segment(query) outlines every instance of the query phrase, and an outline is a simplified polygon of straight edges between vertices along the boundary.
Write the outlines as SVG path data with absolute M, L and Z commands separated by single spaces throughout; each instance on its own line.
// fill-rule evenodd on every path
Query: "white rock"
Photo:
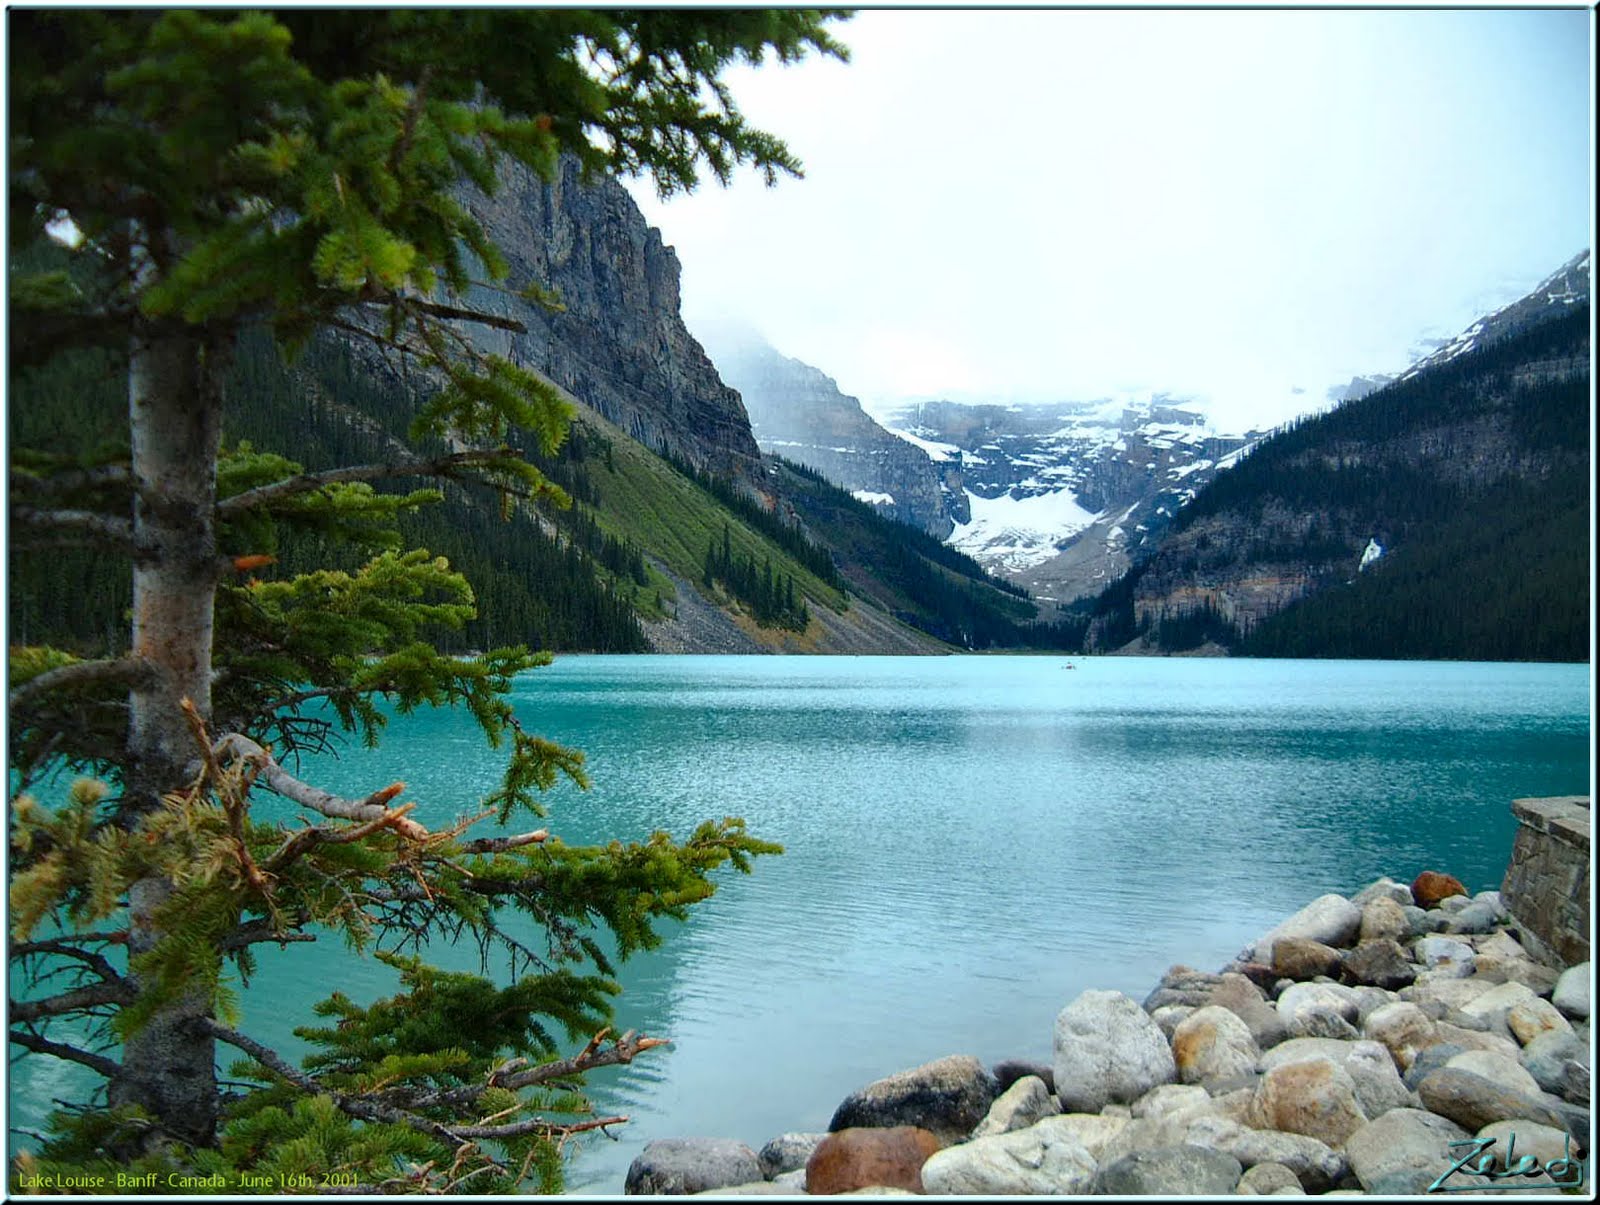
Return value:
M 1351 897 L 1351 903 L 1362 910 L 1373 901 L 1381 898 L 1390 900 L 1398 905 L 1405 906 L 1412 905 L 1414 901 L 1408 886 L 1397 882 L 1386 876 L 1380 878 Z
M 1433 1179 L 1446 1172 L 1465 1149 L 1452 1153 L 1449 1143 L 1467 1140 L 1468 1132 L 1450 1120 L 1419 1109 L 1402 1108 L 1393 1110 L 1371 1121 L 1349 1137 L 1344 1147 L 1352 1169 L 1365 1188 L 1384 1178 L 1405 1172 L 1413 1177 L 1412 1191 L 1422 1193 Z M 1481 1184 L 1486 1182 L 1479 1178 L 1467 1182 Z
M 1272 945 L 1278 938 L 1291 936 L 1308 938 L 1330 946 L 1339 947 L 1349 945 L 1359 931 L 1361 920 L 1361 909 L 1343 896 L 1330 893 L 1319 897 L 1271 930 L 1253 945 L 1253 960 L 1271 965 Z
M 1046 1128 L 1052 1134 L 1059 1135 L 1063 1141 L 1069 1139 L 1081 1146 L 1097 1161 L 1102 1159 L 1103 1153 L 1112 1142 L 1132 1124 L 1128 1118 L 1096 1114 L 1063 1114 L 1039 1121 L 1032 1129 Z
M 1285 990 L 1277 1000 L 1277 1009 L 1291 1029 L 1301 1020 L 1303 1014 L 1313 1011 L 1333 1013 L 1352 1023 L 1359 1017 L 1359 999 L 1351 988 L 1331 983 L 1305 982 L 1295 984 Z
M 1305 1038 L 1292 1040 L 1274 1048 L 1262 1057 L 1260 1067 L 1263 1073 L 1288 1063 L 1314 1058 L 1326 1058 L 1341 1068 L 1354 1082 L 1357 1100 L 1368 1120 L 1393 1108 L 1410 1106 L 1416 1103 L 1412 1093 L 1405 1087 L 1389 1051 L 1376 1040 L 1347 1041 Z
M 1097 1160 L 1066 1130 L 1050 1127 L 1048 1119 L 1027 1129 L 976 1139 L 935 1152 L 920 1168 L 924 1192 L 933 1195 L 1063 1195 L 1087 1193 L 1097 1167 Z
M 1494 987 L 1460 1006 L 1460 1011 L 1469 1016 L 1481 1017 L 1493 1025 L 1504 1022 L 1511 1007 L 1519 1003 L 1538 998 L 1533 991 L 1521 983 L 1509 982 Z
M 1132 1103 L 1151 1088 L 1176 1079 L 1176 1066 L 1166 1036 L 1139 1004 L 1120 992 L 1090 990 L 1084 992 L 1058 1015 L 1054 1032 L 1054 1072 L 1057 1095 L 1065 1112 L 1095 1112 L 1110 1102 Z
M 1292 1171 L 1309 1192 L 1319 1192 L 1330 1188 L 1340 1180 L 1348 1169 L 1345 1156 L 1315 1138 L 1295 1133 L 1257 1129 L 1220 1117 L 1201 1117 L 1189 1123 L 1182 1136 L 1182 1142 L 1224 1152 L 1231 1155 L 1247 1168 L 1266 1162 L 1281 1163 Z
M 1514 1060 L 1494 1052 L 1478 1050 L 1470 1050 L 1450 1058 L 1445 1066 L 1459 1068 L 1481 1076 L 1497 1086 L 1508 1090 L 1526 1093 L 1538 1098 L 1541 1090 L 1533 1076 Z
M 1430 934 L 1415 941 L 1415 951 L 1418 959 L 1428 968 L 1434 968 L 1443 963 L 1449 963 L 1455 966 L 1471 967 L 1475 956 L 1474 948 L 1459 939 Z
M 1556 984 L 1552 994 L 1552 1003 L 1571 1019 L 1587 1019 L 1590 1015 L 1591 987 L 1591 963 L 1587 961 L 1569 968 L 1562 973 Z
M 1205 1088 L 1197 1084 L 1166 1084 L 1155 1087 L 1132 1105 L 1132 1114 L 1135 1119 L 1145 1119 L 1158 1120 L 1175 1115 L 1210 1111 L 1212 1098 Z

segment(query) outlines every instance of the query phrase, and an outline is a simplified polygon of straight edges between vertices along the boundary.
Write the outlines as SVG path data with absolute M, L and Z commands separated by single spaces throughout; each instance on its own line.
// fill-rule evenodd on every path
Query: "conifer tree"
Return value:
M 571 416 L 559 395 L 536 371 L 475 349 L 470 324 L 517 327 L 465 305 L 468 287 L 488 281 L 547 302 L 536 281 L 507 280 L 507 260 L 465 209 L 463 189 L 493 190 L 505 160 L 550 177 L 565 154 L 591 172 L 649 174 L 664 195 L 750 163 L 771 181 L 799 167 L 781 140 L 746 123 L 721 78 L 729 64 L 843 52 L 819 11 L 412 10 L 18 11 L 9 14 L 11 252 L 40 243 L 45 230 L 71 230 L 76 247 L 64 269 L 9 272 L 12 372 L 92 353 L 127 375 L 127 443 L 37 454 L 14 448 L 9 516 L 14 541 L 29 549 L 88 546 L 128 563 L 133 599 L 127 655 L 93 662 L 42 646 L 10 650 L 10 756 L 25 788 L 62 766 L 89 773 L 55 809 L 23 790 L 11 802 L 10 1041 L 30 1056 L 68 1060 L 105 1078 L 106 1094 L 68 1120 L 31 1166 L 173 1169 L 227 1177 L 292 1161 L 297 1174 L 344 1168 L 373 1190 L 488 1191 L 559 1183 L 558 1140 L 606 1119 L 571 1119 L 583 1071 L 627 1062 L 657 1039 L 605 1034 L 612 969 L 593 926 L 609 928 L 621 957 L 658 941 L 653 925 L 710 894 L 712 871 L 771 850 L 730 817 L 683 838 L 583 849 L 509 825 L 562 776 L 584 783 L 581 755 L 525 732 L 505 697 L 513 676 L 546 660 L 520 646 L 449 658 L 428 637 L 473 615 L 472 589 L 438 557 L 396 546 L 394 521 L 438 492 L 379 493 L 373 482 L 434 477 L 559 505 L 562 490 L 506 447 L 518 427 L 547 455 L 558 449 Z M 285 456 L 222 442 L 222 385 L 241 335 L 264 331 L 289 355 L 326 330 L 373 343 L 434 387 L 411 427 L 414 438 L 448 439 L 451 452 L 307 473 Z M 399 800 L 401 783 L 345 800 L 292 776 L 286 755 L 340 728 L 374 740 L 389 716 L 425 705 L 463 706 L 509 758 L 502 785 L 483 801 Z M 370 1004 L 335 995 L 315 1007 L 329 1026 L 303 1032 L 318 1048 L 300 1067 L 236 1029 L 229 981 L 253 970 L 252 946 L 340 938 L 394 963 L 404 990 Z M 360 571 L 273 576 L 277 534 L 293 527 L 372 546 Z M 507 988 L 393 952 L 430 936 L 469 937 L 506 950 L 517 977 Z M 259 819 L 251 802 L 264 789 L 296 803 L 310 821 L 294 827 Z M 219 1042 L 245 1057 L 234 1073 L 259 1087 L 225 1098 L 215 1070 Z M 542 949 L 506 927 L 511 916 L 544 928 Z M 468 831 L 490 818 L 510 831 L 486 837 Z

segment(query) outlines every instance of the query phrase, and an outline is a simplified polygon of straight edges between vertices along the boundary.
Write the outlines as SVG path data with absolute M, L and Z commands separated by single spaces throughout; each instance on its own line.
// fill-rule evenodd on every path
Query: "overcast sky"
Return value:
M 682 260 L 684 309 L 690 321 L 734 315 L 757 327 L 779 350 L 818 366 L 879 412 L 895 401 L 936 396 L 1003 401 L 1056 400 L 1151 390 L 1206 396 L 1220 419 L 1269 423 L 1321 404 L 1326 387 L 1360 373 L 1403 368 L 1418 336 L 1454 334 L 1480 312 L 1520 294 L 1588 244 L 1593 220 L 1590 13 L 1575 11 L 875 11 L 836 27 L 853 59 L 737 70 L 730 79 L 750 120 L 782 136 L 805 163 L 806 177 L 766 189 L 753 174 L 662 203 L 645 183 L 630 188 Z

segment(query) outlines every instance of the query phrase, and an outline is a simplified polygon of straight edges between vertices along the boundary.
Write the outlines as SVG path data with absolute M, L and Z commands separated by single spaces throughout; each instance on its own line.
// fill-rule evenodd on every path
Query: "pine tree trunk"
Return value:
M 210 712 L 214 601 L 218 577 L 215 527 L 216 477 L 221 421 L 219 352 L 193 336 L 159 337 L 141 333 L 132 344 L 129 379 L 133 477 L 135 482 L 132 653 L 158 669 L 152 681 L 130 693 L 129 761 L 125 783 L 124 814 L 132 821 L 160 806 L 161 796 L 191 783 L 197 764 L 197 749 L 180 704 L 187 697 L 205 718 Z M 210 1010 L 203 992 L 166 1007 L 123 1045 L 124 1077 L 113 1085 L 112 1103 L 140 1104 L 172 1134 L 189 1142 L 208 1144 L 214 1136 L 217 1108 L 214 1040 L 192 1027 L 193 1018 Z M 162 935 L 156 912 L 171 892 L 171 883 L 158 877 L 138 881 L 130 891 L 129 957 L 150 949 Z

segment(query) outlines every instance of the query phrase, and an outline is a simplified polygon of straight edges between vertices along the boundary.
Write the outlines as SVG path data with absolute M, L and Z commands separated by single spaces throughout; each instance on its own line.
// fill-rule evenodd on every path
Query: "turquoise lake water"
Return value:
M 518 681 L 514 702 L 527 729 L 584 749 L 595 788 L 552 792 L 550 828 L 571 843 L 689 832 L 703 818 L 742 815 L 755 835 L 783 843 L 784 856 L 758 859 L 754 875 L 725 874 L 720 890 L 658 949 L 624 966 L 618 1021 L 673 1043 L 590 1079 L 596 1108 L 632 1117 L 614 1142 L 592 1135 L 570 1163 L 571 1190 L 620 1193 L 627 1164 L 651 1138 L 705 1134 L 759 1144 L 785 1130 L 823 1129 L 843 1095 L 877 1077 L 951 1053 L 1048 1059 L 1054 1015 L 1084 988 L 1118 988 L 1141 1000 L 1172 962 L 1213 970 L 1285 915 L 1324 891 L 1353 892 L 1383 873 L 1405 880 L 1430 867 L 1457 875 L 1474 891 L 1499 886 L 1512 843 L 1511 799 L 1591 789 L 1589 666 L 1038 657 L 567 657 Z M 353 795 L 402 778 L 423 822 L 437 825 L 492 788 L 501 765 L 463 715 L 427 713 L 394 721 L 382 746 L 303 764 L 305 778 Z M 360 1000 L 389 993 L 393 974 L 328 947 L 259 948 L 262 974 L 244 997 L 244 1031 L 293 1052 L 312 1000 L 337 987 Z M 24 1122 L 71 1079 L 37 1058 L 12 1068 L 13 1124 Z M 475 968 L 475 951 L 433 951 L 435 962 Z

